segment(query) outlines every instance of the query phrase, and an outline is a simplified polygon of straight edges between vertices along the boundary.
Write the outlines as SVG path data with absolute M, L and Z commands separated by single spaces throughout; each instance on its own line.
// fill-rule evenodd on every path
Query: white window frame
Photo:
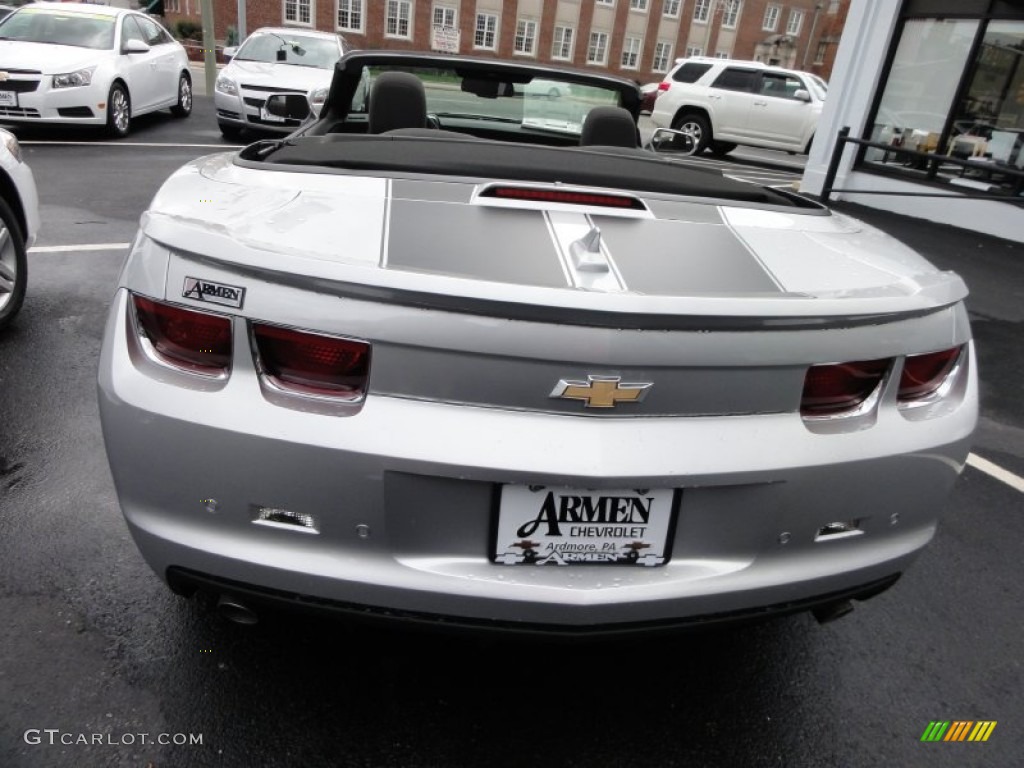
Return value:
M 297 26 L 310 27 L 314 26 L 316 15 L 315 0 L 282 0 L 282 15 L 283 23 L 290 26 Z M 308 16 L 308 20 L 302 20 L 302 11 L 304 8 Z M 294 13 L 294 18 L 289 18 L 289 7 L 290 5 Z
M 414 16 L 413 11 L 413 0 L 386 0 L 384 8 L 385 17 L 383 34 L 385 38 L 412 40 Z M 389 22 L 393 17 L 395 30 L 389 33 Z M 406 32 L 402 34 L 401 29 L 403 20 L 406 27 Z M 401 11 L 405 8 L 405 19 Z M 392 10 L 396 12 L 392 17 Z
M 720 59 L 727 59 L 731 58 L 730 52 L 726 51 L 716 51 L 713 58 Z
M 477 11 L 475 18 L 474 25 L 473 48 L 476 50 L 486 50 L 493 51 L 497 50 L 499 17 L 496 13 L 482 12 Z M 489 20 L 490 24 L 486 21 L 482 30 L 480 20 Z M 491 42 L 487 45 L 487 38 L 489 34 L 491 38 Z M 483 38 L 483 42 L 478 42 L 482 32 Z
M 673 43 L 668 41 L 658 41 L 656 44 L 652 61 L 652 72 L 663 73 L 667 73 L 672 64 L 673 58 Z
M 695 0 L 693 15 L 692 19 L 693 23 L 702 24 L 707 24 L 710 19 L 712 0 Z
M 600 31 L 592 31 L 589 36 L 588 40 L 586 64 L 606 66 L 608 59 L 608 53 L 609 33 Z M 599 50 L 601 55 L 600 59 L 595 59 L 592 54 L 595 52 L 595 47 Z
M 804 15 L 804 11 L 796 9 L 791 9 L 787 24 L 786 33 L 794 37 L 799 36 L 802 26 Z
M 513 54 L 523 56 L 536 56 L 538 34 L 538 25 L 537 21 L 532 19 L 521 18 L 516 21 L 516 31 L 513 42 Z M 528 48 L 520 49 L 520 41 L 529 42 Z M 527 35 L 526 29 L 530 30 Z
M 702 46 L 688 45 L 686 49 L 685 57 L 687 58 L 702 57 L 704 52 Z
M 727 29 L 736 29 L 738 22 L 740 13 L 742 6 L 742 0 L 727 0 L 724 4 L 722 15 L 722 28 Z
M 681 0 L 666 0 L 663 9 L 663 16 L 669 18 L 679 18 L 682 2 Z
M 779 21 L 781 14 L 781 7 L 775 4 L 766 6 L 765 15 L 762 24 L 762 31 L 766 31 L 773 32 L 777 30 Z
M 432 9 L 431 18 L 433 26 L 440 26 L 458 29 L 458 8 L 450 5 L 435 3 Z M 440 11 L 440 21 L 438 17 Z
M 335 13 L 335 23 L 337 31 L 351 32 L 363 34 L 365 30 L 365 0 L 336 0 Z M 341 17 L 343 6 L 348 16 L 349 24 L 344 26 L 341 22 Z M 353 16 L 358 16 L 358 25 L 351 24 Z
M 825 59 L 827 55 L 829 45 L 828 42 L 819 42 L 813 63 L 816 65 L 821 65 L 825 63 Z
M 630 10 L 633 11 L 643 13 L 647 13 L 649 9 L 649 0 L 630 0 Z
M 596 5 L 615 6 L 615 0 L 596 0 Z
M 643 44 L 643 37 L 628 36 L 624 38 L 622 50 L 620 56 L 620 68 L 623 69 L 633 70 L 638 69 L 642 54 Z
M 568 25 L 555 25 L 553 32 L 551 56 L 552 60 L 561 61 L 573 61 L 575 38 L 575 27 Z M 566 47 L 567 42 L 568 51 L 566 55 L 561 55 Z M 566 41 L 566 37 L 565 32 L 568 32 L 568 41 Z M 561 30 L 562 34 L 558 34 Z

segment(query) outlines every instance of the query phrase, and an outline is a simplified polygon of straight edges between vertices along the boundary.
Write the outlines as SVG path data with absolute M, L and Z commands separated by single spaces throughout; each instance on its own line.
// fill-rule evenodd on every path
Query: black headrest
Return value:
M 410 128 L 425 128 L 427 124 L 426 100 L 423 84 L 416 76 L 405 72 L 383 72 L 375 78 L 370 92 L 368 122 L 368 131 L 373 134 L 379 134 L 393 129 Z
M 639 147 L 639 137 L 637 125 L 630 113 L 622 107 L 605 106 L 592 108 L 585 118 L 579 141 L 581 146 L 599 145 L 604 146 L 631 147 Z

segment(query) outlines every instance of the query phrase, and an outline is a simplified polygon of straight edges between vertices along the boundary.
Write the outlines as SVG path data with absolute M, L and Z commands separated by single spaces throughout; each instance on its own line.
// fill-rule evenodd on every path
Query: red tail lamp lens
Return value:
M 901 401 L 913 401 L 923 399 L 936 392 L 948 377 L 961 353 L 961 346 L 933 353 L 908 356 L 905 359 L 897 398 Z
M 340 396 L 350 399 L 361 397 L 365 392 L 369 369 L 370 347 L 367 343 L 257 323 L 253 325 L 253 333 L 262 364 L 266 372 L 282 387 L 309 394 Z
M 671 86 L 670 82 L 663 81 L 658 84 L 658 91 L 661 92 L 669 90 Z
M 133 298 L 137 318 L 145 335 L 158 355 L 168 363 L 199 373 L 219 373 L 229 371 L 232 355 L 232 335 L 230 318 L 214 315 L 156 301 L 135 294 Z
M 808 370 L 805 379 L 801 404 L 801 413 L 805 416 L 825 416 L 836 415 L 856 409 L 872 394 L 881 381 L 890 365 L 890 359 L 875 360 L 811 366 Z

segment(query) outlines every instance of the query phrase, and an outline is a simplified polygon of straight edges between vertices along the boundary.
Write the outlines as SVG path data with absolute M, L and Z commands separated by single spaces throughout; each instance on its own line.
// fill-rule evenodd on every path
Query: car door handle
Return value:
M 767 101 L 757 101 L 753 102 L 754 107 L 755 106 L 767 106 Z
M 721 95 L 715 94 L 709 94 L 708 97 L 709 99 L 718 100 L 722 98 Z

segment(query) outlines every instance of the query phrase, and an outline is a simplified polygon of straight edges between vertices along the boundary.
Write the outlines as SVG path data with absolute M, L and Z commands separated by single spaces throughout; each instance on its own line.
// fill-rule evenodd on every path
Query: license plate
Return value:
M 17 98 L 17 93 L 13 91 L 4 91 L 0 90 L 0 106 L 12 107 L 16 107 L 18 103 Z
M 655 566 L 664 564 L 669 558 L 668 548 L 675 494 L 672 489 L 593 490 L 507 485 L 501 491 L 494 562 L 507 565 L 590 565 Z
M 261 121 L 265 122 L 280 123 L 285 122 L 285 118 L 281 116 L 275 115 L 267 111 L 266 107 L 261 107 L 260 114 Z

